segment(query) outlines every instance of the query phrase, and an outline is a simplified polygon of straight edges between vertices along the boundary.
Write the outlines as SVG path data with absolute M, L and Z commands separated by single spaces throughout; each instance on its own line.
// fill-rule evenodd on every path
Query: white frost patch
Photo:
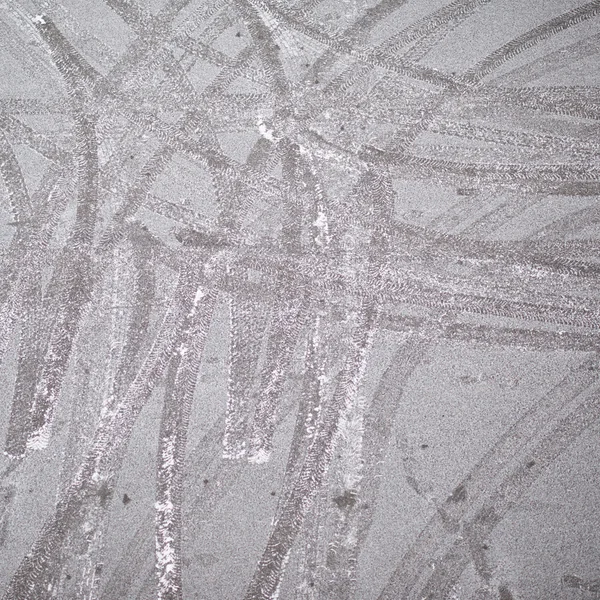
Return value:
M 167 487 L 163 498 L 154 504 L 157 513 L 156 520 L 159 525 L 159 529 L 156 536 L 156 566 L 159 573 L 158 599 L 170 597 L 170 593 L 176 590 L 178 585 L 177 578 L 173 579 L 176 569 L 178 556 L 174 544 L 175 540 L 171 534 L 170 529 L 174 523 L 175 507 L 171 499 L 171 490 Z M 167 437 L 162 440 L 164 445 L 161 454 L 161 470 L 166 471 L 169 480 L 176 462 L 176 446 L 174 437 Z
M 198 306 L 200 302 L 207 294 L 206 290 L 202 287 L 199 287 L 196 292 L 190 312 L 188 314 L 188 318 L 192 318 L 195 314 L 197 310 Z M 187 350 L 185 350 L 182 355 L 183 356 Z M 181 346 L 180 351 L 181 353 Z
M 324 374 L 320 374 L 318 377 L 319 382 L 322 386 L 326 386 L 327 385 L 331 382 L 331 378 Z
M 47 448 L 51 435 L 51 429 L 50 425 L 47 421 L 42 427 L 30 435 L 27 441 L 27 448 L 33 450 L 41 450 Z
M 194 306 L 195 308 L 199 304 L 200 300 L 206 296 L 206 293 L 203 288 L 199 287 L 195 295 L 194 302 Z
M 245 443 L 240 444 L 242 445 L 237 446 L 226 441 L 224 441 L 224 445 L 222 457 L 227 460 L 238 460 L 244 457 L 246 453 Z
M 83 525 L 83 530 L 86 534 L 94 530 L 94 525 L 88 521 L 86 521 Z
M 347 548 L 351 548 L 355 547 L 358 542 L 358 527 L 354 526 L 350 528 L 350 529 L 343 543 Z
M 163 449 L 161 454 L 162 460 L 162 469 L 169 469 L 175 466 L 175 441 L 172 437 L 163 439 L 163 442 L 166 442 Z
M 318 232 L 314 239 L 316 244 L 321 247 L 326 247 L 329 243 L 329 232 L 327 215 L 322 211 L 324 210 L 319 209 L 317 218 L 313 224 L 317 228 Z
M 266 124 L 263 118 L 259 116 L 257 121 L 257 125 L 260 135 L 264 138 L 272 142 L 276 141 L 274 135 L 274 129 L 268 129 Z
M 256 452 L 249 457 L 248 462 L 255 464 L 263 464 L 269 461 L 270 456 L 270 452 L 262 448 Z
M 167 500 L 163 502 L 156 502 L 154 506 L 156 510 L 164 513 L 167 512 L 171 512 L 174 510 L 174 506 L 172 502 L 169 500 Z
M 169 536 L 164 536 L 162 545 L 157 538 L 156 559 L 156 564 L 160 573 L 159 578 L 158 598 L 167 597 L 169 592 L 176 589 L 176 583 L 171 578 L 171 574 L 175 572 L 176 566 L 177 555 L 172 543 L 174 540 Z

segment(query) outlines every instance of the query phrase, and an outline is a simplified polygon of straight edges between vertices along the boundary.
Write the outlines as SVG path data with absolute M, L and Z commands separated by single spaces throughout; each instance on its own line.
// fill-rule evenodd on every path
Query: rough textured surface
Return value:
M 5 0 L 0 6 L 0 383 L 5 399 L 0 405 L 0 592 L 5 600 L 500 600 L 593 599 L 600 595 L 599 295 L 600 155 L 600 2 L 573 0 L 71 0 Z

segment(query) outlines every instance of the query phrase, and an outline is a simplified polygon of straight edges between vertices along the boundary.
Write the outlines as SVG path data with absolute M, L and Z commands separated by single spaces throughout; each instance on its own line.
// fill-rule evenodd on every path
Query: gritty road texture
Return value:
M 600 0 L 5 0 L 0 3 L 0 431 L 0 598 L 12 600 L 594 600 L 600 591 Z

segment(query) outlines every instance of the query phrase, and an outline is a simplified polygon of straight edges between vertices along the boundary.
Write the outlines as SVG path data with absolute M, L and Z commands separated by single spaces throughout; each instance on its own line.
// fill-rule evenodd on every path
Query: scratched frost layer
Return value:
M 82 599 L 242 600 L 543 599 L 594 598 L 600 596 L 599 429 L 600 127 L 600 2 L 485 0 L 8 0 L 0 4 L 0 337 L 3 445 L 0 499 L 0 592 L 6 600 Z

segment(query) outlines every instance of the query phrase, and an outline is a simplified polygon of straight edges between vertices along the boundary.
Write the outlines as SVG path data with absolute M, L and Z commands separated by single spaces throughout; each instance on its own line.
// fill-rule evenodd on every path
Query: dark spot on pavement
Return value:
M 466 500 L 467 496 L 467 492 L 465 487 L 462 484 L 457 487 L 449 497 L 449 501 L 456 503 Z
M 503 585 L 502 584 L 499 588 L 499 600 L 514 600 L 514 597 L 507 586 Z
M 356 493 L 350 490 L 346 490 L 343 494 L 338 496 L 333 499 L 333 501 L 340 509 L 349 508 L 353 507 L 356 502 Z

